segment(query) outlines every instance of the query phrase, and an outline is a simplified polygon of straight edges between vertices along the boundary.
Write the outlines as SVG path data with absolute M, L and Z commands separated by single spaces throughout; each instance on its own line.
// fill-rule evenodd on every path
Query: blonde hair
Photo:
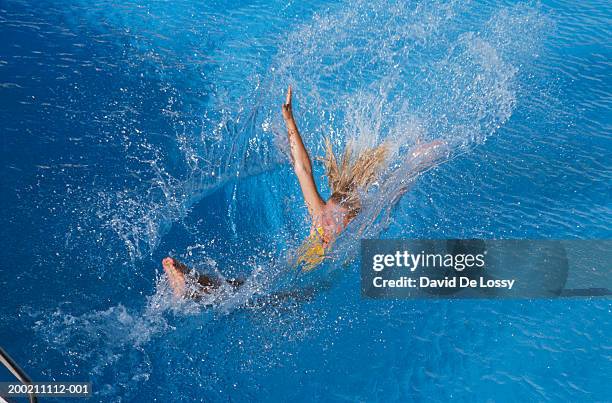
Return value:
M 332 194 L 330 198 L 348 210 L 347 219 L 352 219 L 359 213 L 361 206 L 359 191 L 366 191 L 375 180 L 384 166 L 389 147 L 387 143 L 373 148 L 368 148 L 361 151 L 358 157 L 354 158 L 353 144 L 349 142 L 346 146 L 339 163 L 332 149 L 331 141 L 326 137 L 325 142 L 326 152 L 324 157 L 316 158 L 323 162 Z M 316 228 L 298 249 L 296 254 L 295 267 L 302 265 L 302 271 L 309 271 L 315 268 L 326 258 L 324 242 L 324 231 L 320 228 Z
M 352 142 L 348 142 L 342 155 L 339 163 L 333 151 L 331 141 L 326 137 L 325 142 L 326 152 L 324 158 L 317 158 L 322 161 L 325 167 L 329 185 L 332 192 L 330 199 L 337 202 L 348 210 L 348 218 L 352 219 L 358 214 L 361 208 L 361 203 L 359 195 L 359 191 L 366 191 L 372 183 L 376 180 L 379 173 L 384 167 L 389 149 L 388 143 L 384 143 L 376 147 L 363 149 L 355 159 L 354 155 L 354 147 Z

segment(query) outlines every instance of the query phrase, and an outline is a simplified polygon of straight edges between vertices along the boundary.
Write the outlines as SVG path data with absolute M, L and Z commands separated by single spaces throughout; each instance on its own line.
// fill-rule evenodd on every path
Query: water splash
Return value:
M 390 224 L 392 211 L 404 192 L 411 188 L 421 174 L 422 158 L 411 153 L 416 144 L 428 141 L 441 141 L 449 151 L 428 170 L 450 159 L 459 157 L 485 141 L 510 119 L 518 101 L 521 78 L 519 68 L 527 69 L 525 63 L 537 56 L 538 35 L 546 25 L 537 10 L 523 5 L 493 11 L 489 19 L 473 26 L 465 23 L 465 5 L 451 4 L 441 8 L 424 1 L 414 9 L 408 5 L 396 6 L 358 2 L 355 6 L 335 14 L 317 18 L 294 32 L 279 52 L 278 61 L 271 80 L 272 93 L 281 93 L 283 84 L 291 82 L 297 87 L 299 116 L 298 121 L 311 150 L 321 151 L 321 137 L 330 136 L 339 150 L 348 140 L 354 140 L 357 147 L 371 147 L 385 140 L 394 144 L 389 167 L 377 185 L 367 194 L 363 194 L 363 211 L 336 243 L 332 253 L 338 260 L 325 266 L 329 269 L 340 267 L 339 262 L 355 258 L 360 238 L 378 236 Z M 277 261 L 265 270 L 270 279 L 266 283 L 272 284 L 292 276 L 286 261 Z M 435 19 L 426 10 L 437 10 Z
M 237 293 L 220 293 L 201 303 L 174 303 L 164 278 L 157 279 L 156 289 L 144 309 L 131 311 L 121 305 L 78 317 L 58 313 L 59 322 L 40 324 L 39 333 L 51 335 L 50 344 L 62 348 L 79 345 L 98 357 L 82 357 L 83 361 L 101 362 L 109 356 L 121 360 L 132 345 L 144 345 L 171 328 L 165 315 L 169 313 L 201 317 L 204 310 L 223 315 L 241 308 L 266 309 L 276 303 L 272 296 L 307 286 L 320 288 L 332 272 L 355 257 L 359 238 L 377 236 L 385 229 L 401 193 L 418 179 L 414 169 L 419 160 L 409 155 L 416 142 L 443 140 L 450 148 L 449 158 L 457 157 L 483 142 L 510 119 L 519 99 L 521 71 L 536 51 L 542 26 L 537 9 L 518 6 L 491 11 L 491 16 L 483 24 L 471 20 L 469 5 L 459 2 L 442 5 L 432 2 L 420 2 L 415 5 L 359 2 L 298 26 L 280 47 L 267 75 L 249 94 L 255 101 L 248 107 L 235 105 L 232 98 L 216 98 L 219 113 L 204 117 L 196 136 L 182 129 L 175 139 L 189 173 L 182 179 L 167 169 L 163 157 L 138 158 L 140 164 L 148 166 L 155 179 L 143 190 L 101 193 L 97 207 L 98 217 L 123 240 L 132 258 L 137 260 L 152 253 L 172 224 L 186 216 L 195 203 L 231 181 L 239 180 L 287 163 L 284 137 L 278 107 L 287 83 L 293 84 L 296 90 L 296 116 L 307 145 L 314 155 L 322 155 L 322 136 L 329 136 L 338 150 L 351 138 L 360 147 L 370 147 L 386 139 L 396 145 L 387 171 L 378 185 L 364 195 L 363 212 L 336 242 L 332 260 L 310 276 L 297 276 L 287 263 L 285 255 L 302 234 L 289 234 L 293 239 L 271 257 L 252 264 L 250 277 Z M 201 258 L 199 262 L 222 278 L 225 269 Z M 297 211 L 287 211 L 283 219 L 296 219 Z M 93 372 L 104 379 L 105 369 L 97 366 Z M 142 357 L 134 361 L 146 367 L 147 358 Z M 116 337 L 120 342 L 110 344 L 103 340 Z M 132 372 L 147 374 L 145 367 Z M 67 321 L 72 324 L 64 328 L 61 324 Z M 508 41 L 523 36 L 526 40 Z
M 189 172 L 184 180 L 166 173 L 162 159 L 148 161 L 156 177 L 151 188 L 131 194 L 122 192 L 103 194 L 100 217 L 124 242 L 132 259 L 139 259 L 152 253 L 172 224 L 186 216 L 195 203 L 229 182 L 260 173 L 286 162 L 287 147 L 278 107 L 287 84 L 295 86 L 298 122 L 307 146 L 315 155 L 322 154 L 322 137 L 329 136 L 339 150 L 348 139 L 357 139 L 357 146 L 371 146 L 383 140 L 392 140 L 396 145 L 391 165 L 397 170 L 402 163 L 402 157 L 415 143 L 440 139 L 449 144 L 453 150 L 461 152 L 483 142 L 510 119 L 517 101 L 519 67 L 537 52 L 539 34 L 545 25 L 538 10 L 524 5 L 492 10 L 490 18 L 484 22 L 472 21 L 470 4 L 462 2 L 441 3 L 433 1 L 399 4 L 362 2 L 325 14 L 315 15 L 311 21 L 295 28 L 280 46 L 266 76 L 255 80 L 248 95 L 218 94 L 210 105 L 216 111 L 201 118 L 200 131 L 194 135 L 184 131 L 176 138 Z M 235 203 L 231 203 L 227 214 L 233 223 Z

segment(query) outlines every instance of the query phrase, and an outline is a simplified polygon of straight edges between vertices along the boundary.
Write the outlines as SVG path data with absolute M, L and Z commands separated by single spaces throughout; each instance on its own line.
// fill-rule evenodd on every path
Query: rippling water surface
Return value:
M 612 232 L 611 173 L 611 5 L 606 1 L 520 3 L 411 1 L 299 2 L 92 1 L 4 0 L 0 5 L 0 124 L 3 151 L 0 230 L 1 343 L 36 380 L 92 380 L 96 401 L 290 400 L 543 400 L 602 401 L 610 394 L 612 318 L 607 300 L 441 301 L 373 301 L 360 299 L 358 266 L 355 258 L 358 237 L 609 239 Z M 323 154 L 323 137 L 329 137 L 338 151 L 351 139 L 360 147 L 388 141 L 395 146 L 390 165 L 379 185 L 366 196 L 364 211 L 337 243 L 338 258 L 313 274 L 298 277 L 285 260 L 308 232 L 307 214 L 287 156 L 280 107 L 287 84 L 294 86 L 296 117 L 308 148 L 315 156 Z M 171 254 L 198 268 L 248 279 L 248 286 L 229 300 L 174 305 L 159 269 L 161 257 Z M 451 158 L 419 178 L 411 177 L 409 151 L 417 142 L 443 139 L 452 148 Z M 268 298 L 279 290 L 296 296 L 280 303 Z M 329 194 L 319 163 L 314 170 L 325 196 Z M 393 196 L 406 184 L 412 188 L 400 201 Z

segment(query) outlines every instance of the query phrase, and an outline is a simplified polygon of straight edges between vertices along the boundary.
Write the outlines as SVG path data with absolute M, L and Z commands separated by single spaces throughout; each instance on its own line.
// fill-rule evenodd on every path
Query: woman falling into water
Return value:
M 323 261 L 336 238 L 361 211 L 360 193 L 365 193 L 386 166 L 386 159 L 389 153 L 389 143 L 384 143 L 376 147 L 366 149 L 354 156 L 352 144 L 348 143 L 339 162 L 334 154 L 329 139 L 325 139 L 326 154 L 323 160 L 329 185 L 332 193 L 328 200 L 324 200 L 320 195 L 313 176 L 310 156 L 304 145 L 292 112 L 292 90 L 289 86 L 286 97 L 286 101 L 282 106 L 282 114 L 286 125 L 292 164 L 298 180 L 311 221 L 310 235 L 296 253 L 295 265 L 306 271 L 313 269 Z M 199 297 L 225 285 L 236 290 L 243 282 L 239 280 L 220 280 L 216 278 L 196 273 L 175 259 L 167 256 L 162 263 L 175 297 Z M 410 157 L 420 159 L 413 174 L 417 174 L 432 166 L 447 150 L 446 144 L 438 140 L 430 143 L 421 144 L 412 151 Z

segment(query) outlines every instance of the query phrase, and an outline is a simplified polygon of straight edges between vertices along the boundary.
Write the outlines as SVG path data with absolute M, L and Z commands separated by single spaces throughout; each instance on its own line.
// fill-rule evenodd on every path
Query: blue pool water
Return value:
M 0 241 L 0 343 L 36 380 L 93 381 L 95 401 L 263 401 L 267 400 L 384 401 L 557 401 L 610 401 L 612 306 L 608 300 L 440 301 L 377 301 L 361 299 L 356 251 L 358 237 L 609 239 L 612 233 L 611 172 L 612 5 L 606 1 L 480 2 L 388 1 L 226 1 L 3 0 L 0 4 L 0 124 L 2 138 Z M 367 145 L 387 139 L 397 144 L 392 164 L 401 173 L 409 168 L 405 155 L 416 140 L 442 139 L 452 146 L 453 158 L 419 178 L 396 205 L 388 200 L 403 178 L 390 176 L 367 196 L 364 212 L 338 243 L 338 258 L 311 274 L 296 277 L 285 258 L 308 233 L 307 214 L 286 154 L 280 107 L 287 84 L 294 85 L 296 117 L 312 155 L 322 155 L 325 135 L 339 148 L 353 137 Z M 249 286 L 229 301 L 212 301 L 212 306 L 172 303 L 159 264 L 165 255 L 178 257 L 196 268 L 249 278 Z M 265 297 L 287 290 L 300 296 L 274 303 Z M 314 169 L 325 196 L 329 195 L 318 162 Z

